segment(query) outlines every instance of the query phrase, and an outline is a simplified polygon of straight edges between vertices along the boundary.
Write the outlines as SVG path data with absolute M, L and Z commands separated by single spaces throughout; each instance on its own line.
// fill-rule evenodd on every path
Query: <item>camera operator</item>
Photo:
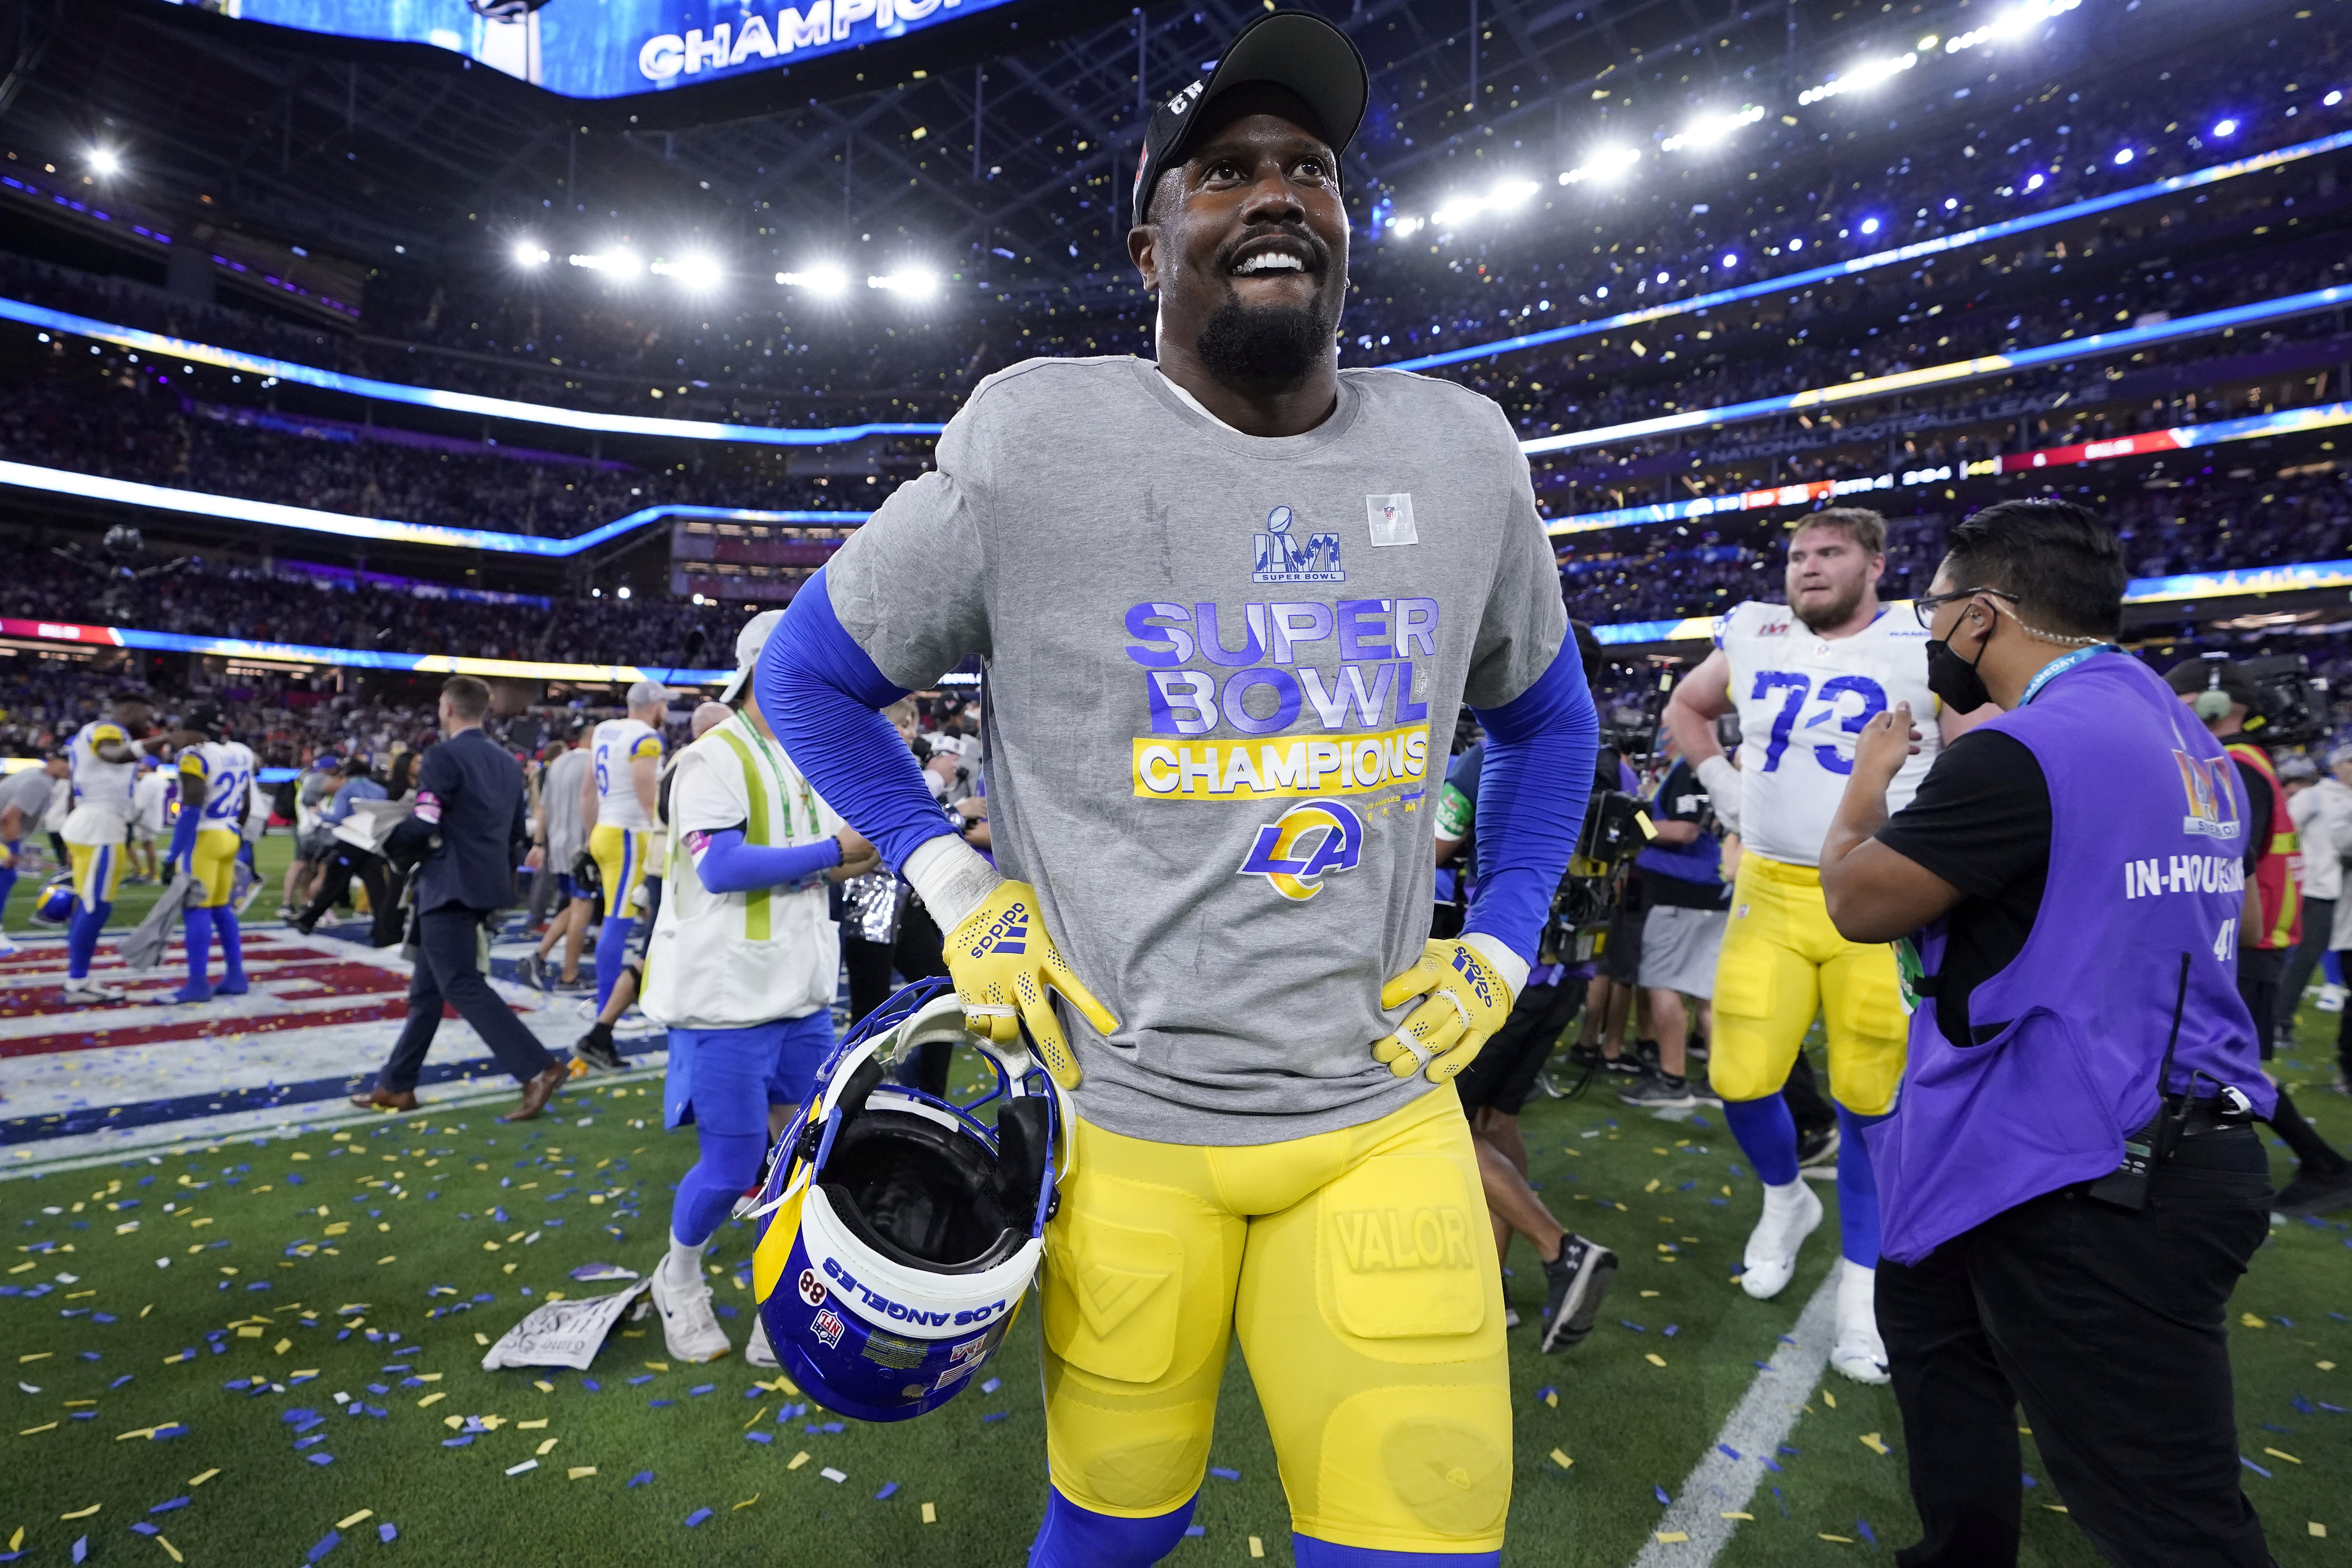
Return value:
M 2241 667 L 2221 655 L 2210 654 L 2177 664 L 2166 675 L 2168 686 L 2223 746 L 2234 766 L 2246 804 L 2235 847 L 2243 850 L 2244 906 L 2237 926 L 2237 987 L 2254 1022 L 2263 1059 L 2273 1055 L 2284 962 L 2301 937 L 2300 852 L 2292 818 L 2268 751 L 2255 740 L 2271 727 L 2254 682 Z M 2302 1116 L 2283 1087 L 2270 1123 L 2297 1158 L 2299 1171 L 2278 1194 L 2273 1207 L 2293 1218 L 2352 1206 L 2352 1167 Z
M 1910 1454 L 1909 1484 L 1926 1539 L 1897 1555 L 1910 1568 L 1979 1568 L 2017 1562 L 2021 1506 L 2018 1404 L 2073 1521 L 2110 1563 L 2270 1565 L 2260 1522 L 2241 1488 L 2224 1307 L 2268 1228 L 2266 1158 L 2252 1118 L 2272 1103 L 2252 1019 L 2235 984 L 2232 926 L 2242 912 L 2236 840 L 2223 831 L 2239 793 L 2228 757 L 2147 668 L 2116 647 L 2126 575 L 2119 541 L 2100 517 L 2077 504 L 2042 500 L 1997 503 L 1956 526 L 1930 591 L 1911 607 L 1927 625 L 1928 686 L 1948 710 L 2002 711 L 1948 746 L 1906 807 L 1888 816 L 1888 788 L 1915 746 L 1914 709 L 1902 700 L 1864 725 L 1820 860 L 1828 915 L 1848 942 L 1900 943 L 1912 1009 L 1899 1098 L 1864 1134 L 1878 1183 L 1883 1232 L 1875 1304 Z

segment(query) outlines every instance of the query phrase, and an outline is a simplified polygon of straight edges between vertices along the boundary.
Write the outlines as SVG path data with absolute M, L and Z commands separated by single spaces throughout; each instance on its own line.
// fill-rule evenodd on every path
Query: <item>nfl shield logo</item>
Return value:
M 1412 496 L 1408 491 L 1387 495 L 1367 495 L 1366 501 L 1371 544 L 1377 547 L 1417 544 Z

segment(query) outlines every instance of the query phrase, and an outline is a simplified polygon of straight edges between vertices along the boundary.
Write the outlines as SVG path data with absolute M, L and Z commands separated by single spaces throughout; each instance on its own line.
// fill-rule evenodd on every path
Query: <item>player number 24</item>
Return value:
M 1858 734 L 1870 720 L 1888 708 L 1885 694 L 1877 682 L 1862 676 L 1839 676 L 1822 682 L 1817 697 L 1823 705 L 1803 727 L 1810 731 L 1834 726 L 1848 734 Z M 1813 693 L 1811 677 L 1801 672 L 1761 671 L 1758 675 L 1750 700 L 1767 701 L 1776 690 L 1782 693 L 1780 708 L 1773 718 L 1762 771 L 1776 772 L 1786 752 L 1800 712 Z M 1834 743 L 1816 745 L 1811 749 L 1822 768 L 1839 774 L 1852 773 L 1852 755 Z M 1859 709 L 1846 711 L 1847 698 L 1859 699 Z

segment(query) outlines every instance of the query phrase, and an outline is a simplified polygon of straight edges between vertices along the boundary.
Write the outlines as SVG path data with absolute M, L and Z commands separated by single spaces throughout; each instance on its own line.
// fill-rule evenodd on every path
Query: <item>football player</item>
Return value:
M 226 739 L 222 716 L 216 709 L 200 708 L 190 712 L 169 739 L 176 750 L 180 805 L 168 858 L 177 875 L 192 877 L 194 884 L 183 914 L 189 978 L 173 997 L 184 1004 L 208 1001 L 215 994 L 242 994 L 248 989 L 243 963 L 239 916 L 231 898 L 257 763 L 253 752 L 242 742 Z M 224 978 L 216 988 L 208 979 L 210 947 L 216 933 L 224 954 Z
M 587 845 L 599 868 L 605 910 L 595 952 L 596 1007 L 601 1011 L 622 971 L 634 927 L 635 893 L 646 874 L 655 824 L 663 744 L 659 728 L 668 702 L 668 692 L 659 682 L 643 679 L 628 689 L 626 716 L 598 723 L 591 740 L 591 767 L 582 781 L 583 819 L 591 825 Z
M 1818 879 L 1819 851 L 1852 768 L 1856 737 L 1870 719 L 1901 702 L 1923 717 L 1939 711 L 1928 685 L 1925 632 L 1910 614 L 1886 614 L 1875 587 L 1885 567 L 1885 523 L 1868 510 L 1843 508 L 1816 512 L 1790 538 L 1785 574 L 1786 605 L 1752 601 L 1735 606 L 1719 623 L 1716 650 L 1675 686 L 1665 714 L 1675 738 L 1709 791 L 1717 816 L 1744 841 L 1717 971 L 1710 1079 L 1735 1134 L 1766 1187 L 1762 1215 L 1747 1243 L 1741 1285 L 1751 1297 L 1769 1300 L 1789 1283 L 1801 1243 L 1822 1218 L 1822 1203 L 1799 1177 L 1797 1131 L 1780 1090 L 1818 1013 L 1824 1022 L 1832 1096 L 1843 1127 L 1837 1159 L 1843 1257 L 1832 1363 L 1851 1378 L 1877 1384 L 1889 1381 L 1873 1302 L 1879 1243 L 1877 1195 L 1860 1128 L 1889 1111 L 1903 1071 L 1907 1022 L 1891 946 L 1847 942 L 1830 922 Z M 1945 710 L 1889 787 L 1889 811 L 1907 804 L 1947 739 L 1965 729 L 1969 719 Z M 1742 735 L 1737 765 L 1727 759 L 1713 721 L 1737 709 Z
M 62 995 L 68 1005 L 121 1001 L 124 993 L 89 978 L 90 964 L 123 872 L 123 847 L 132 816 L 139 752 L 160 753 L 163 742 L 147 738 L 152 710 L 144 696 L 124 691 L 112 700 L 110 716 L 89 721 L 72 737 L 68 748 L 71 805 L 62 832 L 73 877 L 74 904 L 68 930 L 68 976 Z
M 1258 16 L 1146 129 L 1129 256 L 1157 302 L 1158 359 L 1031 360 L 983 381 L 940 439 L 938 468 L 898 489 L 796 595 L 755 677 L 760 704 L 819 790 L 908 877 L 944 931 L 950 978 L 975 1028 L 1032 1047 L 1072 1099 L 1071 1162 L 1047 1240 L 1042 1312 L 1050 1489 L 1032 1568 L 1151 1563 L 1181 1541 L 1203 1475 L 1229 1344 L 1240 1341 L 1276 1445 L 1301 1563 L 1498 1563 L 1510 1493 L 1511 1422 L 1500 1279 L 1486 1249 L 1477 1156 L 1452 1080 L 1509 1014 L 1581 820 L 1598 731 L 1524 458 L 1500 408 L 1454 383 L 1335 363 L 1349 243 L 1339 163 L 1367 104 L 1366 68 L 1344 34 L 1307 11 Z M 951 831 L 881 709 L 977 654 L 986 658 L 991 864 Z M 1480 888 L 1458 939 L 1427 940 L 1433 874 L 1433 801 L 1458 707 L 1467 702 L 1486 731 Z

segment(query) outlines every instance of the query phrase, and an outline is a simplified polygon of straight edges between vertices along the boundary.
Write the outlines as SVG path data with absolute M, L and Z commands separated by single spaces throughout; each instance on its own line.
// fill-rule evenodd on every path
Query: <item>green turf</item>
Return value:
M 695 1558 L 716 1563 L 1015 1564 L 1041 1510 L 1044 1473 L 1034 1311 L 1024 1313 L 989 1373 L 1003 1382 L 914 1423 L 813 1434 L 774 1422 L 779 1395 L 745 1396 L 759 1374 L 737 1361 L 666 1371 L 658 1327 L 615 1335 L 584 1381 L 580 1373 L 480 1373 L 480 1349 L 549 1292 L 595 1293 L 566 1271 L 597 1258 L 648 1269 L 658 1256 L 671 1186 L 691 1160 L 692 1138 L 658 1130 L 658 1085 L 642 1078 L 568 1094 L 563 1123 L 500 1128 L 494 1101 L 355 1124 L 342 1140 L 327 1131 L 0 1182 L 7 1283 L 56 1285 L 40 1300 L 0 1299 L 1 1340 L 25 1384 L 0 1435 L 13 1463 L 0 1502 L 0 1549 L 21 1525 L 27 1563 L 58 1563 L 87 1534 L 93 1562 L 163 1562 L 162 1547 L 130 1531 L 158 1503 L 193 1500 L 152 1520 L 192 1564 L 297 1563 L 345 1517 L 372 1509 L 326 1562 L 366 1556 L 388 1520 L 412 1562 L 446 1563 Z M 1820 1279 L 1833 1248 L 1819 1245 L 1780 1300 L 1751 1302 L 1728 1281 L 1758 1196 L 1717 1114 L 1701 1129 L 1657 1122 L 1588 1100 L 1532 1104 L 1527 1121 L 1537 1180 L 1566 1223 L 1618 1248 L 1626 1263 L 1598 1332 L 1570 1355 L 1536 1355 L 1531 1325 L 1513 1334 L 1517 1455 L 1510 1562 L 1628 1564 L 1685 1476 Z M 2346 1228 L 2283 1226 L 2232 1304 L 2266 1325 L 2235 1332 L 2244 1452 L 2273 1473 L 2245 1478 L 2283 1564 L 2339 1563 L 2352 1519 L 2347 1417 L 2296 1412 L 2293 1395 L 2352 1405 L 2352 1293 L 2344 1289 Z M 1831 1376 L 1791 1433 L 1776 1496 L 1760 1492 L 1725 1561 L 1742 1565 L 1822 1562 L 1836 1552 L 1885 1554 L 1911 1537 L 1900 1426 L 1890 1397 Z M 1229 1369 L 1212 1462 L 1242 1477 L 1210 1480 L 1179 1563 L 1247 1562 L 1253 1533 L 1274 1563 L 1289 1561 L 1284 1500 L 1239 1357 Z M 2095 1559 L 2058 1513 L 2047 1481 L 2029 1497 L 2027 1563 L 2090 1566 Z M 2305 1106 L 2338 1142 L 2352 1142 L 2346 1101 L 2315 1087 Z M 281 1413 L 299 1406 L 327 1415 L 323 1441 L 298 1453 Z M 451 1414 L 508 1418 L 468 1447 L 442 1447 Z M 433 1384 L 410 1387 L 383 1373 L 395 1331 Z M 316 1381 L 248 1394 L 224 1384 L 316 1369 Z M 751 1232 L 729 1228 L 712 1255 L 729 1271 L 748 1258 Z M 1521 1249 L 1513 1299 L 1534 1323 L 1537 1273 Z M 235 1323 L 260 1328 L 213 1355 L 205 1336 Z M 331 1398 L 340 1389 L 388 1414 L 348 1417 Z M 505 1476 L 551 1436 L 557 1445 L 534 1471 Z M 427 1312 L 479 1294 L 494 1298 L 435 1320 Z M 176 1420 L 180 1437 L 121 1436 Z M 749 1309 L 730 1272 L 719 1300 Z

